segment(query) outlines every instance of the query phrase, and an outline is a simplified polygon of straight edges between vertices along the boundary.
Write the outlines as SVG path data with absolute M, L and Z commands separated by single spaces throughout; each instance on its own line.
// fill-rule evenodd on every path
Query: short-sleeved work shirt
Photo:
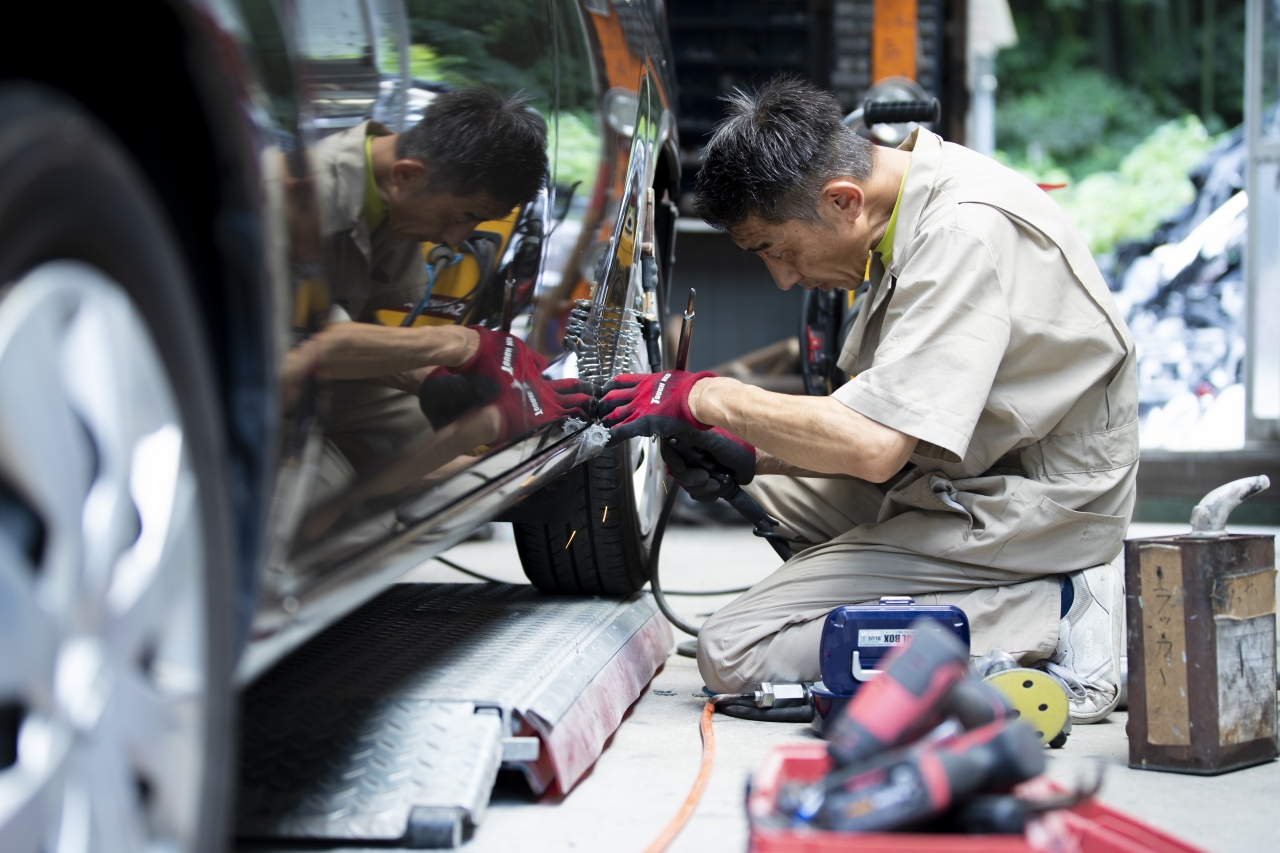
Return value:
M 322 140 L 315 148 L 315 155 L 321 226 L 331 302 L 341 306 L 353 320 L 372 321 L 376 310 L 396 307 L 419 300 L 425 289 L 426 274 L 419 241 L 393 237 L 385 215 L 371 234 L 365 215 L 367 175 L 366 137 L 390 135 L 390 131 L 377 122 L 367 121 Z
M 887 494 L 877 522 L 856 528 L 858 543 L 1035 574 L 1083 568 L 1112 560 L 1120 551 L 1134 501 L 1138 451 L 1136 368 L 1133 341 L 1083 240 L 1060 207 L 1033 183 L 994 161 L 921 129 L 900 146 L 913 154 L 902 192 L 888 270 L 874 253 L 865 301 L 838 364 L 854 377 L 833 395 L 855 411 L 920 440 L 907 470 Z

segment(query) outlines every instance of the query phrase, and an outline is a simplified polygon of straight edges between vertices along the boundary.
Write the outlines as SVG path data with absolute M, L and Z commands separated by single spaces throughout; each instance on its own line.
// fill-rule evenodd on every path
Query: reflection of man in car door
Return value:
M 523 411 L 558 412 L 558 406 L 538 404 L 538 396 L 555 397 L 557 391 L 541 378 L 538 359 L 527 357 L 522 341 L 477 327 L 435 326 L 392 328 L 375 324 L 375 311 L 418 301 L 424 293 L 426 278 L 420 245 L 428 241 L 457 247 L 479 223 L 504 217 L 516 206 L 530 202 L 541 188 L 547 169 L 545 122 L 520 98 L 505 98 L 484 90 L 464 90 L 436 96 L 418 125 L 397 136 L 371 120 L 324 140 L 315 148 L 315 169 L 331 307 L 331 324 L 291 354 L 287 370 L 298 377 L 310 371 L 335 381 L 319 490 L 328 495 L 350 482 L 356 472 L 404 447 L 407 441 L 432 430 L 419 405 L 419 391 L 428 372 L 440 366 L 465 374 L 510 376 L 510 383 L 484 400 L 494 402 L 497 434 L 480 437 L 472 446 L 507 437 L 528 424 Z

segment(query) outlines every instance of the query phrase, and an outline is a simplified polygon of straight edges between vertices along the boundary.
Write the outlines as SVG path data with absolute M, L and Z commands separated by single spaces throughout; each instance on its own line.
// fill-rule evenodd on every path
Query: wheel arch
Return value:
M 107 127 L 135 160 L 165 211 L 185 257 L 217 381 L 237 540 L 242 637 L 252 615 L 259 549 L 274 463 L 275 400 L 269 293 L 262 259 L 257 182 L 258 168 L 238 80 L 244 79 L 236 43 L 204 10 L 175 0 L 137 0 L 126 15 L 110 4 L 92 4 L 70 15 L 54 3 L 25 9 L 29 32 L 58 32 L 59 44 L 52 57 L 44 40 L 16 40 L 0 57 L 0 83 L 28 82 L 46 86 L 74 99 Z

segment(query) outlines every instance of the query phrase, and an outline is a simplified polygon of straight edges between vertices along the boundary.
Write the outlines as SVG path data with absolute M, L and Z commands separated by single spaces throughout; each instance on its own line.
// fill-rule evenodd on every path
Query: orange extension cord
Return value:
M 712 722 L 715 706 L 709 700 L 704 707 L 701 719 L 701 733 L 703 745 L 701 767 L 692 787 L 680 809 L 663 830 L 645 850 L 644 853 L 663 853 L 684 827 L 695 810 L 709 779 L 714 761 L 715 743 Z

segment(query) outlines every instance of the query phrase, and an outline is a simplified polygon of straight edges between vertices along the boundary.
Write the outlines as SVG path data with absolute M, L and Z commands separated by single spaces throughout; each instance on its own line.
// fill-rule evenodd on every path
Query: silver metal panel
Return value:
M 626 643 L 656 612 L 656 605 L 651 598 L 645 597 L 639 599 L 605 626 L 577 655 L 573 656 L 559 673 L 540 686 L 537 692 L 519 709 L 521 713 L 532 712 L 552 726 L 556 724 L 599 671 L 604 662 L 609 661 Z
M 360 705 L 344 702 L 326 703 L 312 700 L 286 702 L 261 722 L 247 723 L 244 751 L 251 758 L 242 774 L 240 832 L 243 837 L 293 837 L 398 840 L 405 835 L 409 813 L 414 806 L 460 807 L 478 824 L 488 800 L 493 781 L 501 762 L 501 718 L 495 713 L 478 713 L 471 703 L 439 703 L 416 700 L 397 700 Z
M 402 839 L 413 808 L 461 808 L 473 824 L 479 824 L 504 753 L 504 737 L 513 751 L 520 717 L 534 706 L 543 720 L 558 720 L 586 686 L 656 611 L 651 598 L 640 594 L 624 601 L 543 596 L 531 587 L 501 584 L 399 584 L 320 634 L 257 681 L 244 695 L 239 835 L 247 838 Z

